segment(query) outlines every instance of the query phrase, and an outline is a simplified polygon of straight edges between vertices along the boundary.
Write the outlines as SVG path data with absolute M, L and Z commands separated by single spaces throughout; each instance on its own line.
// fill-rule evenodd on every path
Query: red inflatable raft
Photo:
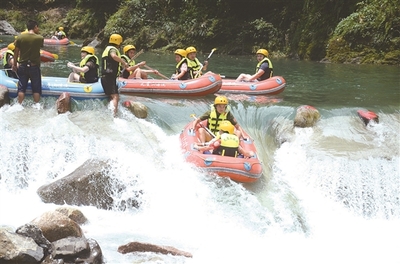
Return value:
M 203 154 L 194 148 L 194 144 L 199 142 L 198 128 L 195 132 L 192 129 L 192 122 L 185 126 L 184 130 L 181 132 L 180 137 L 181 147 L 183 151 L 186 161 L 192 163 L 201 169 L 211 174 L 215 174 L 222 177 L 228 177 L 236 182 L 249 183 L 257 181 L 262 175 L 262 166 L 260 161 L 257 156 L 257 152 L 254 143 L 247 134 L 243 135 L 246 140 L 241 140 L 240 144 L 245 150 L 254 152 L 256 156 L 246 159 L 247 158 L 223 156 L 210 154 Z M 206 120 L 201 123 L 206 127 Z
M 219 91 L 221 87 L 222 81 L 219 75 L 210 72 L 198 78 L 194 79 L 180 81 L 180 80 L 151 79 L 130 79 L 118 78 L 119 93 L 124 94 L 142 94 L 146 95 L 151 94 L 157 95 L 180 96 L 202 96 L 215 93 Z
M 41 61 L 44 62 L 54 62 L 57 58 L 58 60 L 58 56 L 57 54 L 53 54 L 47 51 L 43 50 L 40 51 L 41 55 Z M 3 56 L 7 49 L 7 47 L 6 47 L 0 50 L 0 60 L 2 60 Z
M 284 78 L 280 76 L 275 76 L 266 80 L 254 82 L 238 82 L 233 79 L 222 79 L 222 86 L 219 93 L 242 94 L 253 95 L 273 95 L 278 94 L 284 91 L 286 84 L 286 82 Z
M 47 45 L 68 45 L 70 41 L 69 40 L 68 38 L 59 39 L 55 38 L 45 38 L 44 40 L 44 44 Z
M 371 111 L 367 110 L 358 110 L 357 113 L 358 115 L 365 124 L 366 125 L 367 125 L 372 121 L 376 122 L 374 123 L 379 123 L 379 116 L 375 113 Z

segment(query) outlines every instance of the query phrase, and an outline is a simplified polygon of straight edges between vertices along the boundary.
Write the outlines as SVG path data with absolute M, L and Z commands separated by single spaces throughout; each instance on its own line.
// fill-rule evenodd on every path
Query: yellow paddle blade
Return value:
M 69 41 L 69 44 L 74 45 L 76 45 L 76 43 L 72 41 Z
M 58 54 L 52 54 L 55 60 L 56 59 L 57 60 L 59 58 Z

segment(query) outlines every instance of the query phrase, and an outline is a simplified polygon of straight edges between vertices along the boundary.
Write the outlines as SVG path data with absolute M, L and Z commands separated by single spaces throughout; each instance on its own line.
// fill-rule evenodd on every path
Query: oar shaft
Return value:
M 165 79 L 171 79 L 169 78 L 168 77 L 164 75 L 159 72 L 158 71 L 158 75 L 159 75 Z M 156 71 L 156 70 L 146 65 L 144 65 L 144 67 L 150 70 L 155 71 Z

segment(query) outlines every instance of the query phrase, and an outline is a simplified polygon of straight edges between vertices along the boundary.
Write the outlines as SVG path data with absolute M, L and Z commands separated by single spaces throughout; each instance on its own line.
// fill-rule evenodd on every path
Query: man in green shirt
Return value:
M 22 34 L 16 39 L 15 44 L 14 57 L 18 58 L 18 65 L 15 59 L 12 67 L 13 71 L 17 72 L 19 78 L 18 85 L 18 101 L 21 105 L 24 100 L 29 79 L 31 82 L 31 86 L 34 102 L 38 104 L 42 91 L 42 85 L 40 63 L 40 50 L 43 46 L 44 40 L 43 36 L 39 35 L 38 22 L 30 20 L 27 23 L 28 33 Z

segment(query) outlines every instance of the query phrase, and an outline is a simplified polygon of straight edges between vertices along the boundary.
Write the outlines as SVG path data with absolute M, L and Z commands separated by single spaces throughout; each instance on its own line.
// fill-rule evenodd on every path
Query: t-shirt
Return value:
M 40 58 L 40 50 L 43 46 L 44 40 L 43 36 L 35 34 L 27 33 L 25 34 L 21 34 L 16 40 L 15 45 L 20 51 L 19 58 L 19 62 L 26 62 L 30 61 L 34 64 L 39 65 L 41 61 Z

